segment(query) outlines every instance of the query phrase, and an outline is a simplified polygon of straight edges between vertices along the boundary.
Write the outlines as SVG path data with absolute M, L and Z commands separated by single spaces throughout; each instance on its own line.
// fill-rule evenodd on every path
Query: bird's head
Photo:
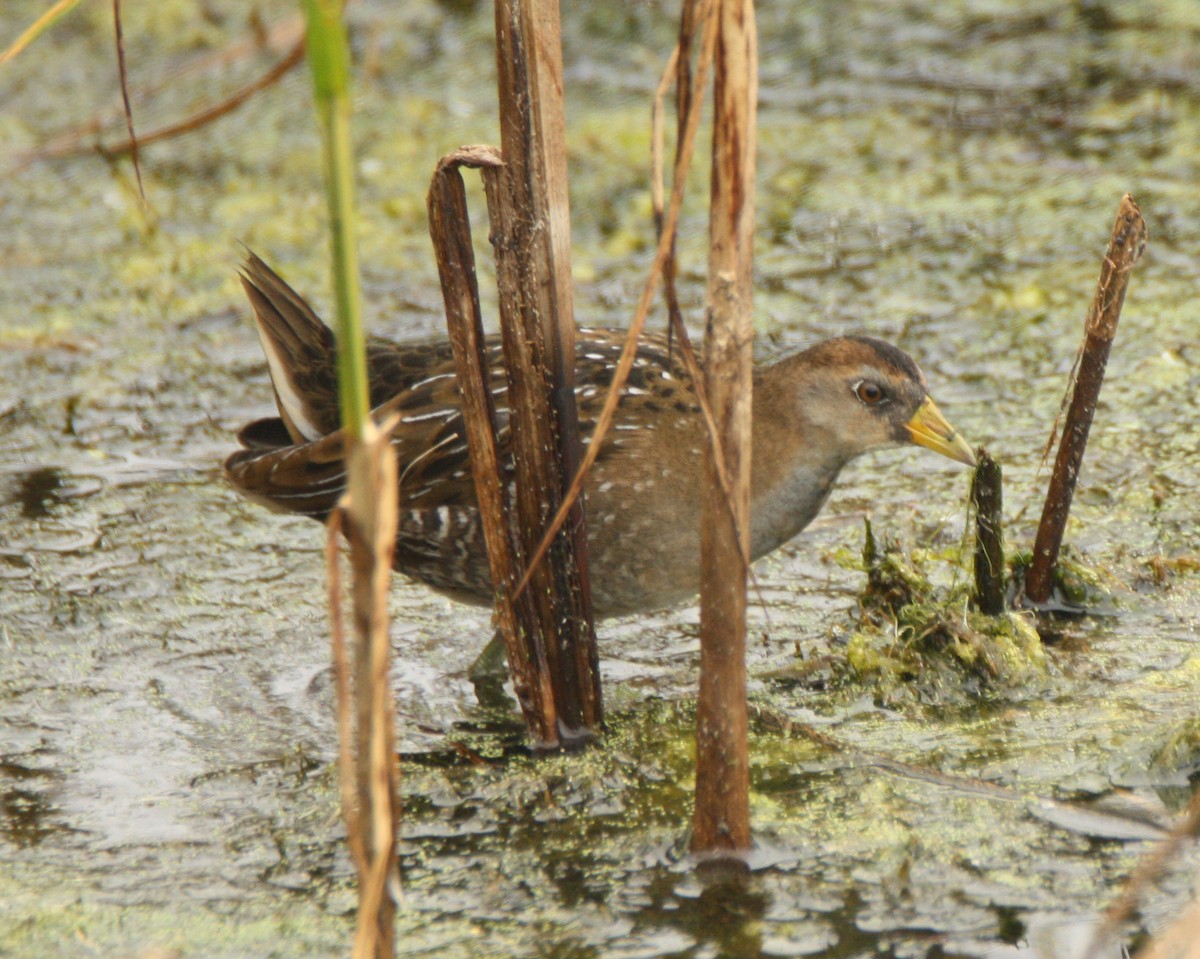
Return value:
M 847 460 L 871 450 L 910 443 L 921 445 L 970 466 L 976 463 L 971 448 L 943 416 L 929 396 L 924 375 L 907 353 L 884 341 L 866 336 L 851 336 L 825 341 L 779 364 L 800 366 L 787 377 L 797 388 L 791 415 L 797 417 L 808 442 L 824 442 L 836 447 L 839 458 Z

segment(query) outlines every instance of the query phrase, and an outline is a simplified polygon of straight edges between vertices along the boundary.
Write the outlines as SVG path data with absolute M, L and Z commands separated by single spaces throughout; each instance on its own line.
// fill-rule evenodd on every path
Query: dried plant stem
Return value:
M 139 155 L 139 142 L 135 132 L 131 103 L 130 102 L 121 13 L 119 0 L 113 0 L 113 11 L 115 42 L 118 63 L 119 81 L 128 136 L 128 146 L 134 168 L 139 195 L 143 204 L 147 203 L 141 171 Z
M 57 0 L 37 18 L 33 24 L 20 34 L 14 42 L 0 54 L 0 66 L 17 56 L 39 36 L 51 27 L 79 4 L 80 0 Z
M 399 876 L 395 850 L 399 784 L 399 772 L 395 742 L 395 722 L 390 680 L 390 644 L 387 609 L 388 586 L 397 525 L 397 464 L 390 442 L 391 423 L 381 430 L 368 421 L 363 440 L 351 442 L 347 451 L 349 491 L 329 517 L 326 555 L 339 740 L 339 787 L 349 847 L 359 880 L 359 900 L 353 959 L 381 959 L 395 953 L 393 918 L 399 891 Z M 347 656 L 342 609 L 342 593 L 337 544 L 343 533 L 349 544 L 353 585 L 352 602 L 355 631 L 351 657 Z
M 496 0 L 495 12 L 502 167 L 483 168 L 496 265 L 513 447 L 514 501 L 521 558 L 531 555 L 564 495 L 568 478 L 577 473 L 582 455 L 574 390 L 575 332 L 570 254 L 570 226 L 566 158 L 562 50 L 558 0 Z M 586 740 L 598 732 L 603 716 L 587 560 L 587 526 L 581 502 L 568 506 L 570 521 L 550 545 L 550 563 L 533 565 L 528 600 L 541 634 L 557 707 L 559 735 L 563 741 Z
M 1127 194 L 1122 198 L 1105 255 L 1095 295 L 1087 319 L 1084 342 L 1078 359 L 1073 391 L 1034 547 L 1032 563 L 1025 577 L 1025 595 L 1035 603 L 1044 603 L 1050 598 L 1056 564 L 1093 416 L 1103 382 L 1106 365 L 1127 289 L 1131 270 L 1143 252 L 1147 235 L 1145 223 L 1133 198 Z
M 614 419 L 621 395 L 636 357 L 638 339 L 645 326 L 649 311 L 663 276 L 663 267 L 670 253 L 677 226 L 700 118 L 699 108 L 688 112 L 673 174 L 671 199 L 653 260 L 626 337 L 622 352 L 592 437 L 582 461 L 558 509 L 529 560 L 518 587 L 519 594 L 529 585 L 533 569 L 538 565 L 556 534 L 566 520 L 571 506 L 581 493 L 588 473 L 595 461 Z M 705 13 L 696 19 L 704 29 L 696 75 L 701 83 L 712 58 L 715 40 L 714 12 L 716 0 L 700 0 L 698 5 Z
M 692 379 L 709 441 L 712 446 L 718 481 L 729 506 L 731 519 L 736 523 L 729 477 L 723 449 L 705 384 L 704 372 L 696 355 L 679 306 L 675 282 L 678 269 L 674 236 L 672 236 L 669 252 L 663 267 L 663 287 L 668 313 L 668 336 L 677 338 L 685 365 Z M 652 207 L 657 236 L 661 239 L 665 222 L 664 199 L 663 126 L 663 103 L 671 82 L 679 79 L 681 40 L 672 51 L 657 88 L 652 108 L 651 175 Z M 743 558 L 750 581 L 759 597 L 764 613 L 767 608 L 747 552 Z M 689 109 L 696 100 L 693 90 L 688 96 L 679 98 L 680 110 Z M 679 118 L 681 136 L 676 149 L 682 148 L 682 134 L 686 116 L 681 112 Z M 681 28 L 681 35 L 692 28 L 686 21 Z M 704 71 L 697 70 L 697 75 L 704 76 L 708 65 L 701 60 Z M 685 75 L 695 82 L 689 69 Z
M 348 449 L 348 490 L 344 522 L 350 549 L 355 637 L 353 646 L 356 820 L 366 868 L 366 880 L 361 885 L 354 953 L 355 959 L 376 959 L 394 954 L 393 914 L 400 885 L 395 850 L 399 773 L 396 756 L 387 609 L 388 589 L 397 525 L 397 465 L 389 434 L 366 422 L 361 440 L 351 440 Z
M 138 137 L 136 141 L 130 141 L 103 148 L 104 154 L 109 157 L 119 156 L 131 151 L 135 145 L 140 148 L 198 130 L 235 110 L 257 93 L 270 87 L 303 61 L 305 52 L 305 40 L 299 39 L 288 52 L 262 75 L 239 89 L 219 102 L 203 109 L 178 122 L 151 131 Z
M 664 157 L 664 101 L 671 84 L 677 80 L 680 48 L 678 43 L 671 53 L 660 79 L 652 105 L 651 164 L 651 189 L 652 207 L 657 238 L 661 238 L 665 220 Z M 684 117 L 680 114 L 679 121 L 681 134 L 684 124 Z
M 974 559 L 975 590 L 972 599 L 977 609 L 988 615 L 998 615 L 1005 610 L 1005 561 L 1003 543 L 1002 491 L 1002 471 L 999 463 L 981 448 L 978 454 L 978 463 L 973 477 L 971 495 L 976 517 L 976 535 Z
M 497 598 L 496 616 L 529 730 L 536 746 L 546 749 L 588 740 L 600 730 L 603 713 L 588 576 L 586 524 L 581 502 L 565 494 L 566 478 L 579 475 L 582 456 L 574 394 L 574 328 L 559 9 L 557 0 L 497 0 L 495 7 L 501 152 L 485 147 L 465 148 L 441 160 L 429 193 L 430 220 L 456 362 L 474 478 Z M 495 255 L 513 456 L 510 464 L 499 462 L 489 368 L 485 357 L 464 190 L 458 168 L 465 165 L 482 169 Z M 571 522 L 545 532 L 556 509 Z
M 428 194 L 430 228 L 439 269 L 450 339 L 454 353 L 474 483 L 496 596 L 495 621 L 504 641 L 514 688 L 533 742 L 544 749 L 558 742 L 558 714 L 540 633 L 520 629 L 517 607 L 514 586 L 519 568 L 515 560 L 519 546 L 513 539 L 503 480 L 503 470 L 496 443 L 496 416 L 487 360 L 464 184 L 459 169 L 464 166 L 478 168 L 499 167 L 500 155 L 492 146 L 464 147 L 440 160 Z
M 1093 935 L 1082 959 L 1090 959 L 1101 954 L 1100 950 L 1118 928 L 1132 916 L 1142 894 L 1150 882 L 1161 875 L 1167 863 L 1177 855 L 1187 841 L 1200 837 L 1200 789 L 1192 795 L 1186 815 L 1168 836 L 1139 861 L 1117 899 L 1108 909 Z M 1192 953 L 1167 952 L 1162 945 L 1156 950 L 1152 944 L 1139 954 L 1139 959 L 1165 959 L 1169 956 L 1179 959 L 1192 959 Z M 1189 911 L 1194 923 L 1198 907 L 1194 904 Z M 1178 921 L 1185 921 L 1186 915 Z
M 742 850 L 750 846 L 748 734 L 745 656 L 747 557 L 749 552 L 752 358 L 752 259 L 754 223 L 757 80 L 756 33 L 752 0 L 720 0 L 714 78 L 714 118 L 707 323 L 705 339 L 705 387 L 715 420 L 729 480 L 729 496 L 721 488 L 714 444 L 707 449 L 701 520 L 701 657 L 697 720 L 696 800 L 692 846 L 693 851 Z
M 168 75 L 166 79 L 138 90 L 140 99 L 156 92 L 167 84 L 184 82 L 202 73 L 226 68 L 264 46 L 274 50 L 287 45 L 287 52 L 263 74 L 218 102 L 202 109 L 184 119 L 139 135 L 136 142 L 143 147 L 197 130 L 232 112 L 261 91 L 270 87 L 304 60 L 305 44 L 303 19 L 296 18 L 264 31 L 265 37 L 241 39 L 218 51 L 198 57 L 183 68 Z M 123 113 L 123 105 L 114 109 L 103 110 L 70 130 L 61 133 L 37 148 L 17 154 L 13 165 L 5 172 L 10 176 L 39 161 L 96 152 L 107 158 L 120 157 L 130 150 L 129 138 L 113 143 L 102 143 L 99 138 L 106 124 L 113 117 Z

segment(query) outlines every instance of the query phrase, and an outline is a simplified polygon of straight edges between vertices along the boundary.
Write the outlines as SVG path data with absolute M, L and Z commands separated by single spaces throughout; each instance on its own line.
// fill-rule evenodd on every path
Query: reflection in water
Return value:
M 688 880 L 684 887 L 676 887 L 676 902 L 678 906 L 673 922 L 685 928 L 700 942 L 709 942 L 718 947 L 721 955 L 736 957 L 762 955 L 762 921 L 771 899 L 760 881 L 747 874 L 741 863 L 705 863 L 698 873 L 701 886 L 698 896 L 690 897 L 686 891 L 694 888 Z
M 75 476 L 58 467 L 46 466 L 15 474 L 11 477 L 7 488 L 0 487 L 0 503 L 7 502 L 20 504 L 22 518 L 29 520 L 43 519 L 51 515 L 56 507 L 69 501 L 93 495 L 102 488 L 101 482 L 95 478 Z
M 0 828 L 8 841 L 23 848 L 36 845 L 55 830 L 45 822 L 51 808 L 43 796 L 39 793 L 19 788 L 12 788 L 0 793 Z
M 19 477 L 14 497 L 21 505 L 23 519 L 36 519 L 48 516 L 53 506 L 61 501 L 58 493 L 64 486 L 62 470 L 50 467 L 33 470 Z
M 20 848 L 35 846 L 48 836 L 60 830 L 49 820 L 54 810 L 42 788 L 38 788 L 54 778 L 51 774 L 7 761 L 0 760 L 0 832 L 7 841 Z

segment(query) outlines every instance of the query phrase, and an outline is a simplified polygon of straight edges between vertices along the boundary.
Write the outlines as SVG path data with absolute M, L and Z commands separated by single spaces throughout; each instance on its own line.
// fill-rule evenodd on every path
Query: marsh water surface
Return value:
M 1064 956 L 1161 830 L 1053 811 L 1047 800 L 1083 805 L 1121 789 L 1168 821 L 1200 766 L 1195 737 L 1200 669 L 1196 496 L 1200 495 L 1200 323 L 1195 306 L 1200 244 L 1200 9 L 1192 1 L 912 4 L 815 2 L 763 5 L 756 319 L 763 357 L 844 331 L 892 338 L 920 359 L 943 411 L 1004 462 L 1010 546 L 1028 545 L 1040 507 L 1042 447 L 1057 411 L 1119 196 L 1132 191 L 1149 222 L 1150 246 L 1132 281 L 1067 540 L 1097 574 L 1104 615 L 1059 623 L 1044 677 L 1017 686 L 902 684 L 848 670 L 864 519 L 916 549 L 943 588 L 960 579 L 967 473 L 921 450 L 888 451 L 853 465 L 815 526 L 759 567 L 750 666 L 756 705 L 838 737 L 843 751 L 759 724 L 752 743 L 756 850 L 749 882 L 699 877 L 681 856 L 689 811 L 696 612 L 687 608 L 605 625 L 601 649 L 612 728 L 602 748 L 549 760 L 523 756 L 513 726 L 478 706 L 464 672 L 489 632 L 487 617 L 399 579 L 392 592 L 395 681 L 404 764 L 403 954 L 584 956 Z M 305 72 L 299 70 L 214 126 L 143 150 L 144 208 L 128 164 L 84 147 L 74 155 L 23 163 L 24 154 L 102 115 L 108 144 L 122 140 L 108 6 L 86 5 L 0 73 L 0 388 L 0 955 L 333 956 L 347 952 L 354 899 L 337 807 L 321 529 L 242 502 L 218 473 L 238 425 L 271 410 L 268 375 L 234 272 L 244 242 L 328 313 L 327 258 L 316 129 Z M 353 4 L 364 295 L 372 330 L 402 338 L 441 330 L 440 298 L 424 220 L 424 192 L 437 157 L 462 143 L 495 140 L 490 11 L 482 4 Z M 566 5 L 565 18 L 577 310 L 589 324 L 627 323 L 651 254 L 647 166 L 650 99 L 673 38 L 670 4 Z M 137 127 L 152 131 L 249 82 L 277 53 L 217 54 L 253 31 L 242 3 L 123 5 Z M 702 321 L 704 220 L 699 198 L 690 206 L 681 246 L 689 317 Z M 1192 893 L 1196 856 L 1179 861 L 1148 893 L 1141 926 L 1175 914 Z M 44 3 L 8 2 L 5 22 L 30 23 Z M 270 25 L 295 15 L 290 3 L 258 5 Z

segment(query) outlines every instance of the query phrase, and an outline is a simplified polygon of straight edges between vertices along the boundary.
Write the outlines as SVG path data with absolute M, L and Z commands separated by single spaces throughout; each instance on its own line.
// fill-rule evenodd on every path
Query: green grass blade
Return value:
M 19 54 L 44 32 L 77 6 L 82 0 L 58 0 L 15 40 L 0 56 L 0 64 L 5 63 Z
M 364 342 L 362 330 L 354 203 L 353 158 L 350 134 L 349 53 L 340 0 L 302 0 L 307 20 L 307 52 L 313 78 L 315 98 L 322 129 L 327 198 L 329 207 L 336 310 L 336 334 L 338 346 L 338 383 L 343 426 L 353 435 L 361 438 L 368 413 L 368 390 Z

